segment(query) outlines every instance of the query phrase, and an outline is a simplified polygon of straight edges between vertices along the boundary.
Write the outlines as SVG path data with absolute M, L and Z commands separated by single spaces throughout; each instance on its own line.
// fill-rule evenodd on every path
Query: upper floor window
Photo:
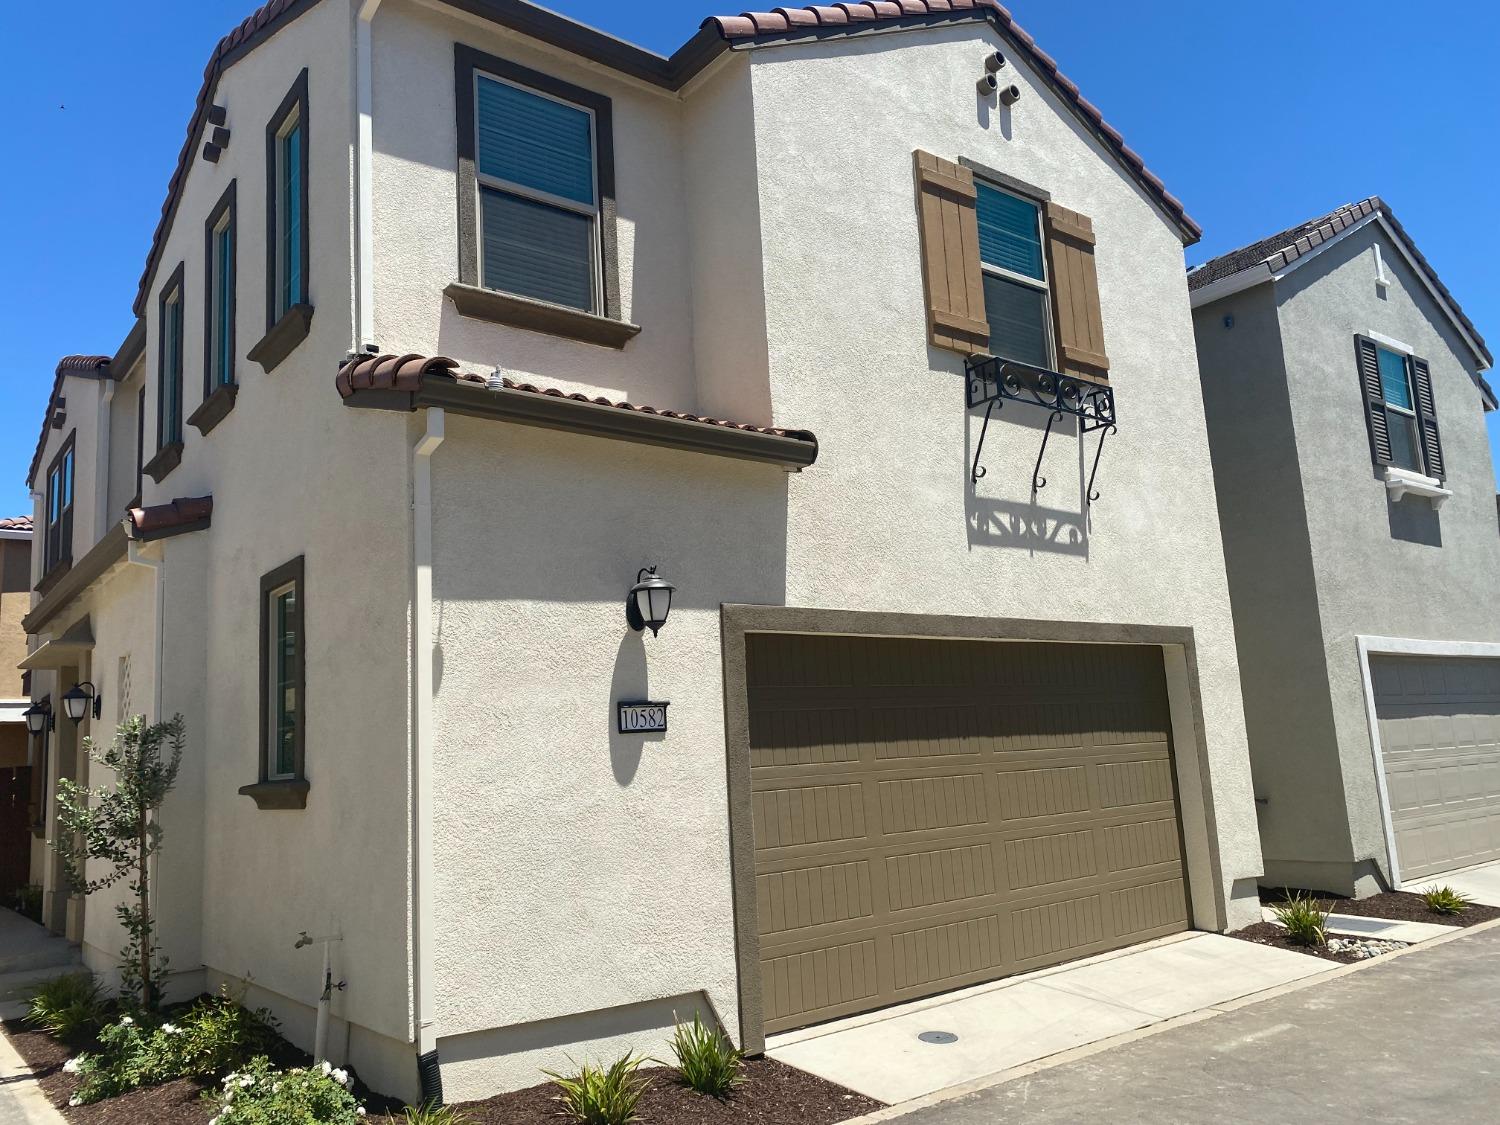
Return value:
M 295 307 L 308 303 L 309 234 L 308 229 L 308 151 L 307 72 L 303 71 L 267 127 L 268 207 L 268 329 Z
M 1365 336 L 1357 336 L 1356 345 L 1372 454 L 1376 466 L 1392 466 L 1439 480 L 1446 476 L 1429 364 L 1426 360 Z
M 158 329 L 159 337 L 158 448 L 181 445 L 183 432 L 183 367 L 184 305 L 183 266 L 179 264 L 172 277 L 163 289 L 160 297 Z
M 75 435 L 71 433 L 47 471 L 43 575 L 49 573 L 61 564 L 71 562 L 74 500 Z
M 303 558 L 298 558 L 263 577 L 261 588 L 262 594 L 263 755 L 262 776 L 265 781 L 283 781 L 303 777 L 304 717 L 303 713 L 305 637 L 303 631 Z
M 591 110 L 490 75 L 475 72 L 475 120 L 480 222 L 480 274 L 483 286 L 592 312 L 598 309 L 598 194 L 595 172 L 595 124 Z
M 1052 367 L 1050 332 L 1049 289 L 1042 241 L 1040 208 L 1037 204 L 976 179 L 975 186 L 984 305 L 990 332 L 989 350 L 992 354 L 1042 368 Z
M 236 219 L 235 184 L 231 183 L 228 190 L 207 220 L 205 236 L 205 350 L 204 393 L 205 399 L 220 387 L 235 384 Z

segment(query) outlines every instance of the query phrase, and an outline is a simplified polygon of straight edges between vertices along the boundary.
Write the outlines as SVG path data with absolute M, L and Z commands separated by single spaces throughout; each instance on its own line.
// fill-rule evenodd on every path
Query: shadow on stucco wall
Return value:
M 611 683 L 611 699 L 616 705 L 621 701 L 649 699 L 649 674 L 643 634 L 626 628 L 618 646 Z M 645 743 L 665 741 L 665 733 L 623 733 L 618 730 L 615 710 L 611 708 L 607 717 L 611 764 L 616 781 L 622 786 L 628 786 L 634 779 L 640 763 Z
M 975 450 L 984 421 L 983 411 L 970 411 L 966 442 L 964 479 L 967 532 L 969 547 L 996 547 L 1088 558 L 1089 542 L 1084 492 L 1086 481 L 1085 441 L 1080 441 L 1075 420 L 1064 416 L 1054 424 L 1043 453 L 1048 412 L 1014 402 L 993 412 L 980 454 L 980 467 L 985 471 L 977 483 L 971 482 Z M 1077 506 L 1074 511 L 1041 502 L 1074 500 Z M 1037 470 L 1045 486 L 1032 491 L 1032 474 Z M 1077 469 L 1070 468 L 1065 450 L 1072 450 Z
M 1443 544 L 1439 511 L 1424 500 L 1407 497 L 1397 500 L 1387 497 L 1388 518 L 1392 538 L 1416 544 L 1441 548 Z

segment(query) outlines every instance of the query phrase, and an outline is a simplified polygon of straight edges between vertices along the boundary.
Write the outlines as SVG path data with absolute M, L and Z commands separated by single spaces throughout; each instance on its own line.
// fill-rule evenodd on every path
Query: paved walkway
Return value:
M 1490 863 L 1450 875 L 1424 880 L 1418 880 L 1405 884 L 1405 889 L 1417 891 L 1433 885 L 1447 885 L 1479 903 L 1500 907 L 1500 863 Z
M 19 1055 L 2 1032 L 0 1032 L 0 1121 L 7 1125 L 65 1125 L 65 1117 L 51 1105 Z
M 1373 964 L 1366 969 L 1196 1023 L 1185 1025 L 957 1099 L 893 1117 L 901 1125 L 1055 1125 L 1105 1121 L 1113 1125 L 1185 1125 L 1229 1121 L 1315 1121 L 1323 1123 L 1495 1123 L 1500 1114 L 1500 929 L 1490 929 Z

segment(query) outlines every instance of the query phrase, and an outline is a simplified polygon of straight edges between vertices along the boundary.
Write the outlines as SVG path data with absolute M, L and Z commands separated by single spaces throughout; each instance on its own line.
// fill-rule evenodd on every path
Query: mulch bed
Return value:
M 1230 932 L 1227 936 L 1255 943 L 1306 954 L 1341 963 L 1352 963 L 1360 959 L 1352 953 L 1333 952 L 1325 948 L 1312 947 L 1293 942 L 1285 929 L 1271 922 L 1263 921 L 1237 931 Z
M 665 1067 L 640 1071 L 652 1080 L 639 1106 L 639 1125 L 831 1125 L 882 1107 L 878 1102 L 766 1057 L 744 1062 L 744 1082 L 723 1102 L 697 1093 L 679 1084 Z M 8 1038 L 38 1078 L 43 1092 L 73 1125 L 204 1125 L 213 1115 L 212 1104 L 201 1101 L 200 1093 L 217 1085 L 211 1080 L 181 1079 L 161 1086 L 145 1088 L 87 1106 L 66 1107 L 78 1081 L 60 1068 L 77 1051 L 17 1022 L 3 1025 Z M 459 1106 L 477 1125 L 567 1125 L 549 1082 L 534 1087 Z M 402 1122 L 399 1104 L 356 1090 L 370 1111 L 369 1121 L 389 1124 Z
M 639 1105 L 639 1125 L 830 1125 L 883 1107 L 881 1103 L 769 1058 L 747 1059 L 743 1065 L 744 1082 L 724 1101 L 697 1093 L 679 1083 L 668 1068 L 643 1069 L 640 1073 L 651 1081 Z M 556 1089 L 549 1082 L 481 1101 L 456 1104 L 476 1125 L 563 1125 L 568 1121 L 555 1099 Z M 372 1114 L 369 1121 L 389 1124 L 402 1120 L 398 1117 L 378 1117 Z
M 1457 915 L 1440 915 L 1429 910 L 1420 895 L 1408 892 L 1387 892 L 1360 899 L 1346 898 L 1324 892 L 1310 892 L 1317 898 L 1320 909 L 1346 915 L 1467 927 L 1500 918 L 1500 908 L 1475 903 Z M 1263 892 L 1262 901 L 1268 906 L 1284 900 L 1283 892 Z

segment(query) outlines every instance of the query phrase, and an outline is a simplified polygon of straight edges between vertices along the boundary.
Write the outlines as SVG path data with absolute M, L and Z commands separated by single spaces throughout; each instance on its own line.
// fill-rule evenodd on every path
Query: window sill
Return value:
M 1429 499 L 1434 510 L 1439 509 L 1453 493 L 1437 479 L 1394 466 L 1385 466 L 1384 477 L 1389 496 L 1395 502 L 1408 495 Z
M 247 358 L 261 365 L 266 374 L 270 374 L 309 334 L 314 309 L 311 304 L 301 303 L 291 307 L 254 347 L 247 354 Z
M 177 441 L 162 447 L 150 461 L 141 468 L 158 484 L 181 463 L 184 443 Z
M 239 794 L 251 797 L 260 810 L 274 810 L 305 809 L 310 783 L 305 779 L 288 779 L 284 780 L 267 780 L 243 786 L 238 789 Z
M 454 305 L 460 315 L 619 350 L 642 330 L 637 325 L 530 298 L 455 282 L 445 287 L 444 294 Z
M 235 382 L 221 385 L 205 399 L 198 409 L 187 419 L 188 423 L 198 429 L 200 433 L 206 436 L 221 422 L 234 407 L 239 387 Z
M 45 573 L 42 578 L 34 588 L 35 592 L 44 596 L 59 583 L 62 578 L 72 569 L 72 559 L 63 559 L 53 565 L 51 569 Z

